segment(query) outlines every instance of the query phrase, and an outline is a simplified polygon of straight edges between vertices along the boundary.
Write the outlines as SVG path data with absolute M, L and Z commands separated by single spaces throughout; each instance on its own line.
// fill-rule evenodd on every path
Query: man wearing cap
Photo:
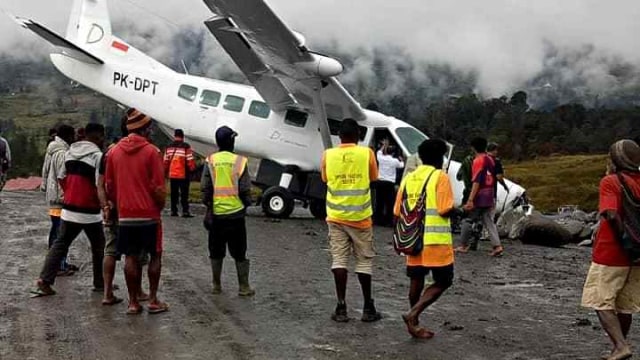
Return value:
M 202 200 L 206 207 L 208 213 L 205 219 L 205 226 L 209 232 L 208 243 L 213 279 L 213 293 L 218 294 L 222 292 L 221 281 L 221 272 L 227 247 L 235 262 L 239 286 L 238 296 L 252 296 L 256 293 L 249 285 L 250 260 L 246 258 L 247 238 L 245 220 L 246 207 L 251 206 L 251 182 L 247 167 L 247 158 L 233 153 L 237 133 L 227 126 L 222 126 L 216 132 L 216 141 L 219 151 L 207 157 L 207 165 L 202 174 L 201 184 Z
M 186 218 L 192 217 L 189 211 L 189 194 L 190 178 L 189 174 L 195 170 L 196 165 L 190 145 L 184 141 L 184 134 L 182 129 L 176 129 L 174 133 L 174 141 L 166 148 L 164 156 L 164 166 L 170 180 L 171 196 L 171 216 L 178 216 L 178 200 L 180 199 L 183 211 L 182 216 Z
M 349 322 L 346 301 L 346 288 L 348 276 L 348 263 L 353 253 L 356 260 L 355 271 L 361 286 L 364 303 L 362 321 L 371 322 L 379 320 L 382 316 L 377 312 L 372 295 L 372 282 L 373 260 L 376 254 L 373 241 L 372 216 L 370 184 L 378 178 L 378 169 L 374 153 L 370 148 L 357 145 L 359 137 L 359 126 L 354 119 L 346 119 L 342 121 L 340 132 L 341 146 L 326 150 L 323 155 L 321 169 L 322 180 L 327 184 L 326 204 L 329 241 L 337 299 L 337 306 L 331 318 L 337 322 Z
M 164 312 L 169 309 L 169 305 L 159 300 L 157 295 L 161 272 L 161 259 L 163 250 L 161 212 L 165 203 L 166 192 L 163 169 L 163 160 L 159 149 L 149 142 L 152 122 L 150 117 L 135 109 L 128 109 L 126 125 L 130 135 L 120 140 L 108 153 L 105 175 L 105 183 L 108 199 L 116 208 L 118 216 L 118 231 L 117 252 L 125 255 L 125 278 L 128 290 L 129 300 L 127 314 L 139 314 L 143 310 L 138 298 L 141 291 L 142 276 L 140 260 L 150 254 L 148 273 L 150 289 L 148 311 L 152 314 Z
M 607 175 L 601 181 L 599 187 L 599 203 L 600 227 L 596 234 L 592 254 L 592 262 L 584 286 L 581 305 L 596 311 L 602 327 L 608 335 L 613 345 L 612 353 L 604 359 L 612 360 L 625 359 L 632 357 L 630 346 L 627 340 L 632 321 L 632 314 L 640 312 L 640 267 L 632 266 L 629 258 L 619 241 L 623 233 L 623 219 L 621 177 L 636 199 L 640 197 L 640 148 L 633 140 L 621 140 L 612 145 L 610 149 Z

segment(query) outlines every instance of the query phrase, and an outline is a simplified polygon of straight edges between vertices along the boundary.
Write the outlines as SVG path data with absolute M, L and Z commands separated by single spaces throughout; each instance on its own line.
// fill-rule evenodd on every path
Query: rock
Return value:
M 581 210 L 575 210 L 572 214 L 571 212 L 570 218 L 573 220 L 579 221 L 583 223 L 585 223 L 590 222 L 589 215 L 585 212 Z
M 521 239 L 523 243 L 530 244 L 553 247 L 560 247 L 570 242 L 571 238 L 571 234 L 562 226 L 552 220 L 546 218 L 537 212 L 525 218 Z

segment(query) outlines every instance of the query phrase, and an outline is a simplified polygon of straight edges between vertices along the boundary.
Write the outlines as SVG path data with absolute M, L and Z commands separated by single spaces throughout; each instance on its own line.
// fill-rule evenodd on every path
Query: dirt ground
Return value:
M 404 273 L 403 259 L 392 252 L 389 229 L 375 228 L 375 240 L 379 255 L 375 262 L 374 288 L 376 303 L 385 318 L 374 325 L 359 322 L 362 306 L 359 287 L 354 276 L 349 278 L 348 299 L 351 322 L 338 325 L 329 319 L 335 304 L 324 222 L 309 218 L 302 210 L 295 219 L 276 221 L 265 218 L 254 208 L 248 218 L 249 255 L 253 262 L 252 281 L 258 293 L 253 299 L 238 299 L 233 260 L 226 261 L 223 277 L 224 295 L 210 294 L 211 275 L 207 255 L 206 236 L 199 217 L 191 219 L 165 217 L 165 249 L 161 297 L 172 305 L 170 312 L 158 315 L 125 316 L 126 304 L 106 308 L 100 305 L 101 296 L 91 292 L 91 263 L 86 239 L 78 238 L 71 249 L 72 262 L 80 265 L 82 271 L 71 277 L 59 278 L 55 285 L 58 296 L 30 299 L 28 292 L 37 277 L 45 256 L 49 223 L 41 193 L 3 193 L 0 198 L 0 359 L 388 359 L 595 359 L 608 349 L 608 342 L 593 313 L 579 308 L 581 289 L 589 262 L 590 250 L 582 248 L 551 249 L 507 242 L 506 255 L 499 259 L 489 258 L 484 251 L 457 257 L 455 285 L 421 319 L 436 332 L 436 338 L 426 341 L 413 340 L 406 333 L 400 315 L 407 310 L 408 280 Z M 116 281 L 122 288 L 117 295 L 125 296 L 122 268 L 119 264 Z M 638 341 L 638 325 L 633 326 L 631 342 Z

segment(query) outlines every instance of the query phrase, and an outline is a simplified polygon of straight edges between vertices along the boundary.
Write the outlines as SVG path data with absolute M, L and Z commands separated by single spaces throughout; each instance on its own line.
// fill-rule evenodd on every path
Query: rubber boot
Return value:
M 236 267 L 238 279 L 239 289 L 238 296 L 253 296 L 256 292 L 250 287 L 249 283 L 250 261 L 247 259 L 241 262 L 236 261 Z
M 221 282 L 221 274 L 223 266 L 223 259 L 210 259 L 213 279 L 213 288 L 212 293 L 214 294 L 218 294 L 222 293 Z

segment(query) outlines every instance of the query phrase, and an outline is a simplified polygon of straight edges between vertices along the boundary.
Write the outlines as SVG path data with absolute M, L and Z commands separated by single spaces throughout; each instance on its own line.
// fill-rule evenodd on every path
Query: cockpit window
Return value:
M 179 89 L 179 91 L 178 96 L 188 101 L 189 101 L 193 102 L 195 100 L 198 90 L 197 88 L 192 86 L 186 85 L 181 85 Z
M 417 152 L 419 146 L 423 141 L 428 139 L 424 134 L 417 130 L 413 128 L 409 127 L 402 127 L 395 130 L 396 134 L 409 153 L 413 154 Z

